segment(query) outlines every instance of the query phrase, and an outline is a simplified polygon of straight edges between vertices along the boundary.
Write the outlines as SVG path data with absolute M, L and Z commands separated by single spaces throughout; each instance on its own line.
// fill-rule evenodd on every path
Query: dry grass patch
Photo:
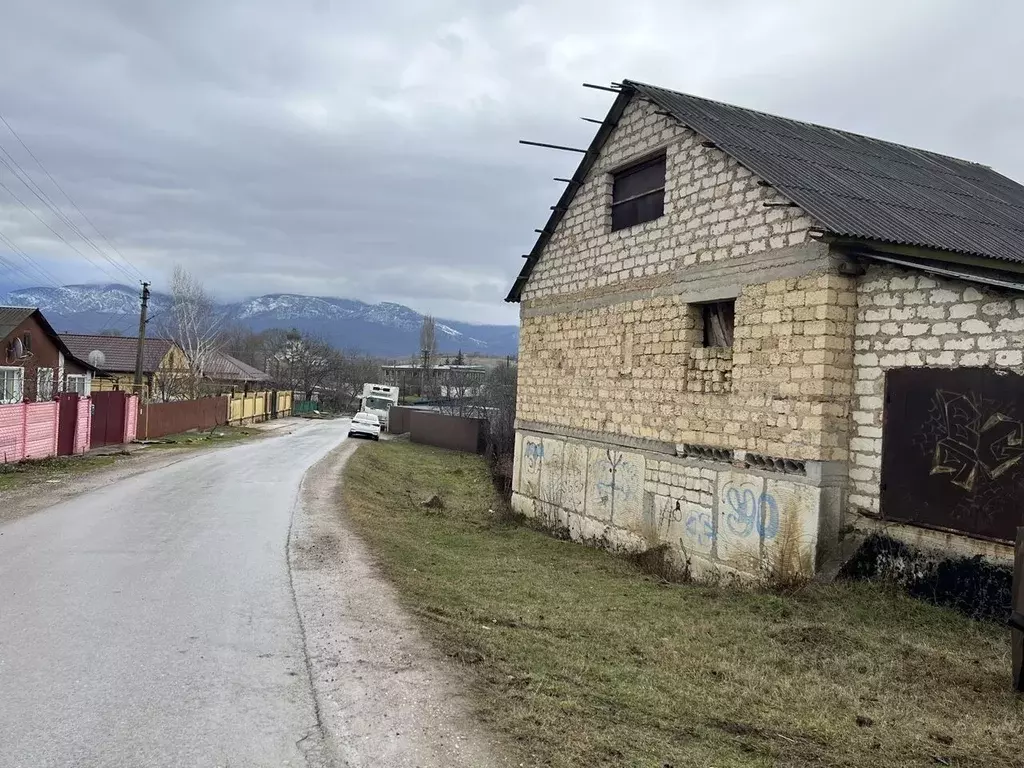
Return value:
M 1024 702 L 1009 691 L 1010 650 L 1007 629 L 974 621 L 873 585 L 848 583 L 808 588 L 787 596 L 697 585 L 665 585 L 623 558 L 552 538 L 491 512 L 499 503 L 480 458 L 399 442 L 362 446 L 348 463 L 343 490 L 345 513 L 368 543 L 386 573 L 444 653 L 463 664 L 478 696 L 480 716 L 518 748 L 526 766 L 715 766 L 1022 766 Z M 421 506 L 436 492 L 445 503 L 442 509 Z

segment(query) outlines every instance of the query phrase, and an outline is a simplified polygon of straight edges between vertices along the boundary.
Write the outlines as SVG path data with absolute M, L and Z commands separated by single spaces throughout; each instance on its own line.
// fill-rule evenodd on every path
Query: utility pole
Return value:
M 136 361 L 134 383 L 134 387 L 137 394 L 142 397 L 144 354 L 148 307 L 148 302 L 150 297 L 149 282 L 142 282 L 141 305 L 136 356 Z

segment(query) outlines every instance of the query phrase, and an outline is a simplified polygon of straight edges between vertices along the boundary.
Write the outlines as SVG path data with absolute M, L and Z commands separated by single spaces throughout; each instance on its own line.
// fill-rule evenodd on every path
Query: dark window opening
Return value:
M 23 347 L 25 353 L 30 353 L 32 350 L 31 336 L 31 332 L 26 331 L 23 335 Z
M 734 300 L 702 304 L 703 338 L 703 347 L 733 347 L 735 309 L 735 304 Z
M 656 219 L 663 215 L 666 171 L 666 159 L 663 155 L 613 174 L 612 215 L 612 231 L 618 230 Z

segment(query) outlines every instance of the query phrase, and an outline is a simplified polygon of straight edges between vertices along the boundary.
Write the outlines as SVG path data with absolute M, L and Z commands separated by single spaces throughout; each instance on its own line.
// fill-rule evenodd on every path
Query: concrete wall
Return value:
M 560 436 L 521 432 L 517 435 L 512 504 L 519 513 L 540 519 L 550 526 L 568 529 L 571 539 L 601 544 L 615 550 L 635 552 L 665 544 L 679 566 L 687 566 L 695 575 L 721 574 L 755 576 L 764 574 L 811 575 L 829 551 L 828 542 L 835 541 L 839 523 L 841 473 L 828 476 L 822 471 L 832 466 L 813 462 L 803 475 L 788 476 L 720 462 L 675 457 Z

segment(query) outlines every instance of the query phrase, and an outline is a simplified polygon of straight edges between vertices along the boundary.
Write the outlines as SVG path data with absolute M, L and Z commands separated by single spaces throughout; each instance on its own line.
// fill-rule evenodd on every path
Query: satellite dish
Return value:
M 16 338 L 13 342 L 13 356 L 15 360 L 22 359 L 25 355 L 24 343 L 21 338 Z
M 105 363 L 105 354 L 100 350 L 97 349 L 90 352 L 88 356 L 88 361 L 91 366 L 95 368 L 102 368 Z

